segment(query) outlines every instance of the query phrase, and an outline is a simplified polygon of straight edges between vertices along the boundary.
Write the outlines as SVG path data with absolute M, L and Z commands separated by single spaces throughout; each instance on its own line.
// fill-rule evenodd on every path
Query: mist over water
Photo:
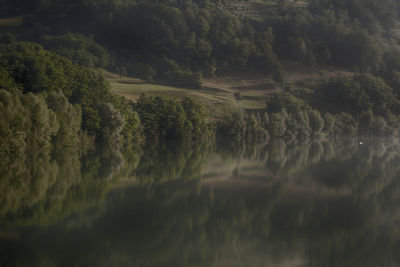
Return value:
M 39 157 L 29 165 L 24 165 L 20 172 L 9 170 L 8 183 L 1 184 L 0 266 L 396 266 L 400 265 L 400 145 L 397 139 L 369 139 L 361 141 L 355 140 L 314 142 L 308 141 L 289 144 L 279 140 L 272 140 L 269 144 L 252 147 L 214 147 L 210 145 L 176 144 L 146 150 L 139 154 L 123 155 L 116 152 L 101 151 L 80 157 L 72 152 L 58 157 Z M 23 179 L 33 181 L 23 190 L 14 185 Z

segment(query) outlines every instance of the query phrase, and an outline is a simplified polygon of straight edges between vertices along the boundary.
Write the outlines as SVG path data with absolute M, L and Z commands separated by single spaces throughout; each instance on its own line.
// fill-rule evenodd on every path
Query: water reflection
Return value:
M 39 191 L 36 186 L 20 191 L 24 195 L 18 195 L 16 191 L 8 191 L 11 183 L 2 185 L 2 191 L 19 197 L 16 201 L 10 196 L 2 196 L 2 221 L 0 233 L 0 266 L 219 266 L 400 266 L 400 152 L 399 140 L 365 140 L 363 146 L 356 140 L 329 142 L 305 142 L 288 144 L 275 139 L 266 145 L 253 147 L 215 148 L 209 145 L 173 144 L 129 154 L 103 151 L 81 158 L 77 155 L 54 159 L 47 164 L 41 163 L 40 172 L 30 171 L 32 181 L 38 181 L 45 186 Z

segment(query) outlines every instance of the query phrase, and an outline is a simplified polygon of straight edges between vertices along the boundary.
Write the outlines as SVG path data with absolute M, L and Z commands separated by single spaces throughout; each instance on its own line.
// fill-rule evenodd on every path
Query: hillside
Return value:
M 128 112 L 131 126 L 139 131 L 142 119 L 151 128 L 156 125 L 150 112 L 177 112 L 176 117 L 190 115 L 190 104 L 202 111 L 202 107 L 194 102 L 184 104 L 188 95 L 207 105 L 209 120 L 220 123 L 215 131 L 238 140 L 256 140 L 269 136 L 290 139 L 326 135 L 396 135 L 400 126 L 400 34 L 400 6 L 397 1 L 349 0 L 330 1 L 326 0 L 293 1 L 255 0 L 248 1 L 232 0 L 164 0 L 156 2 L 147 0 L 105 1 L 20 1 L 3 0 L 0 21 L 2 48 L 6 56 L 11 48 L 15 62 L 6 57 L 1 65 L 4 78 L 0 85 L 7 90 L 12 87 L 23 88 L 23 93 L 41 93 L 43 89 L 29 87 L 31 83 L 40 86 L 36 79 L 52 75 L 45 67 L 48 63 L 36 60 L 38 76 L 27 76 L 22 66 L 30 66 L 13 46 L 17 41 L 36 43 L 41 45 L 30 50 L 43 50 L 64 57 L 73 64 L 90 69 L 102 69 L 114 94 L 104 94 L 103 99 L 97 94 L 70 94 L 68 86 L 64 88 L 69 102 L 83 104 L 85 108 L 82 122 L 98 142 L 102 137 L 98 133 L 106 124 L 107 112 Z M 186 131 L 182 125 L 170 124 L 181 128 L 182 134 Z M 146 132 L 155 135 L 155 127 Z M 64 83 L 56 79 L 50 81 Z M 91 107 L 85 106 L 89 100 Z M 52 87 L 45 83 L 46 89 Z

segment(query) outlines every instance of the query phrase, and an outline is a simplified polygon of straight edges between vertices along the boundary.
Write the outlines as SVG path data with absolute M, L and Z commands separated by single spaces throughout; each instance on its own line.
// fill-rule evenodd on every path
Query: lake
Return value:
M 243 267 L 254 266 L 341 266 L 400 266 L 400 164 L 400 141 L 395 139 L 367 139 L 362 141 L 350 139 L 338 141 L 305 141 L 288 144 L 279 140 L 271 140 L 269 144 L 250 147 L 215 147 L 211 145 L 173 144 L 145 149 L 141 152 L 98 151 L 83 155 L 73 150 L 57 154 L 39 156 L 1 170 L 2 178 L 0 188 L 0 266 L 189 266 Z

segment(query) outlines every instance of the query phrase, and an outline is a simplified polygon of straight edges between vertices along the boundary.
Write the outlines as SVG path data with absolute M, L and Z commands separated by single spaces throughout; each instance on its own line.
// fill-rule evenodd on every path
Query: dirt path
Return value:
M 259 96 L 269 94 L 279 91 L 280 87 L 277 83 L 273 82 L 270 77 L 259 73 L 254 73 L 242 71 L 232 72 L 225 73 L 217 77 L 212 78 L 204 79 L 202 85 L 206 89 L 224 92 L 232 94 L 239 91 L 242 95 L 246 95 Z
M 324 79 L 329 78 L 340 76 L 344 77 L 348 77 L 354 75 L 354 73 L 347 70 L 341 68 L 321 66 L 313 66 L 305 65 L 301 63 L 293 62 L 284 62 L 283 64 L 286 75 L 286 80 L 289 85 L 295 88 L 300 88 L 302 83 L 313 82 L 319 82 Z
M 213 78 L 204 79 L 202 84 L 206 89 L 224 91 L 232 94 L 236 92 L 240 92 L 243 95 L 259 96 L 272 94 L 278 92 L 283 89 L 281 85 L 275 82 L 268 76 L 262 74 L 243 71 L 225 73 L 217 77 Z M 309 66 L 301 63 L 291 62 L 283 62 L 282 66 L 284 71 L 287 84 L 294 89 L 298 89 L 310 83 L 317 83 L 324 79 L 338 76 L 347 77 L 355 74 L 347 70 L 333 67 Z

